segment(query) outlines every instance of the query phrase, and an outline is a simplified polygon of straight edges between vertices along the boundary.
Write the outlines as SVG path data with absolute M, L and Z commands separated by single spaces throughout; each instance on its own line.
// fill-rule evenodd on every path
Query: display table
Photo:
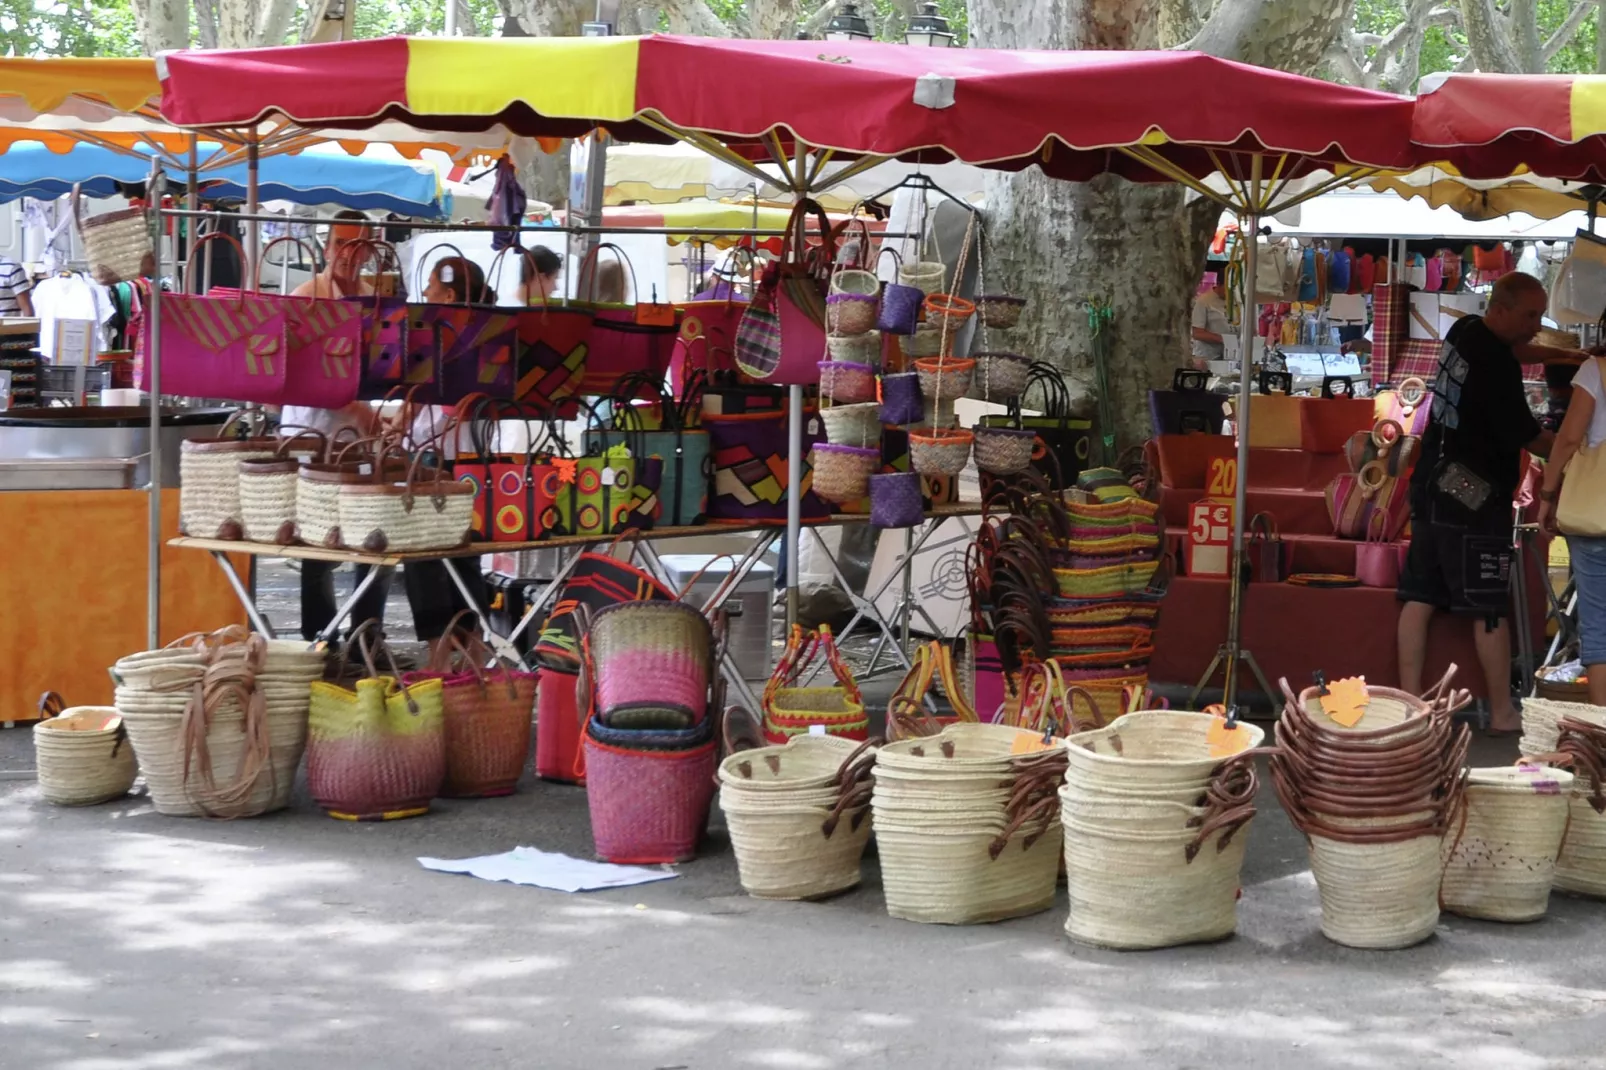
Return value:
M 538 626 L 583 551 L 615 545 L 655 577 L 673 589 L 674 581 L 653 544 L 679 538 L 740 533 L 761 534 L 735 564 L 720 596 L 699 608 L 706 613 L 719 608 L 785 530 L 773 524 L 707 524 L 694 526 L 665 527 L 619 536 L 559 536 L 536 541 L 488 543 L 478 542 L 451 549 L 410 552 L 373 552 L 186 537 L 170 539 L 170 547 L 208 552 L 220 565 L 224 581 L 235 593 L 241 607 L 257 630 L 271 637 L 274 631 L 256 607 L 254 595 L 243 581 L 237 555 L 288 558 L 391 567 L 423 562 L 442 562 L 465 601 L 476 609 L 482 622 L 489 621 L 488 607 L 478 604 L 460 572 L 461 560 L 489 553 L 514 553 L 527 550 L 554 549 L 569 551 L 555 576 L 531 603 L 510 635 L 503 637 L 486 629 L 486 638 L 499 653 L 517 663 L 523 660 L 513 642 L 529 627 Z M 847 632 L 864 619 L 880 630 L 878 653 L 889 649 L 906 670 L 910 662 L 894 627 L 874 604 L 876 595 L 852 597 L 857 613 Z M 980 515 L 978 503 L 959 503 L 934 507 L 910 539 L 898 567 L 907 570 L 915 554 L 935 528 L 950 518 Z M 728 654 L 721 668 L 734 697 L 756 711 L 759 701 Z M 357 586 L 318 639 L 324 642 L 336 635 L 362 593 L 379 575 L 376 567 Z M 838 514 L 822 524 L 844 525 L 869 523 L 868 515 Z M 840 566 L 830 558 L 840 580 Z
M 6 562 L 0 573 L 0 722 L 32 721 L 41 692 L 58 690 L 70 705 L 110 705 L 114 686 L 105 670 L 121 657 L 146 649 L 148 494 L 138 490 L 61 490 L 0 492 L 0 529 L 6 532 Z M 161 639 L 164 643 L 190 633 L 243 622 L 246 618 L 226 579 L 194 555 L 168 547 L 161 556 Z M 179 490 L 163 491 L 163 533 L 177 535 Z M 244 570 L 247 561 L 236 557 L 233 565 Z

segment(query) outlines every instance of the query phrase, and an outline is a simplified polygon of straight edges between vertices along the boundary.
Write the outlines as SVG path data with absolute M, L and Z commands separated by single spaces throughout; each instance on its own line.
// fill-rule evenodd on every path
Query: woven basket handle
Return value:
M 60 716 L 66 708 L 65 699 L 56 691 L 44 691 L 38 700 L 36 707 L 40 720 L 46 720 Z
M 765 741 L 759 719 L 752 711 L 741 705 L 731 705 L 725 708 L 721 728 L 726 754 L 734 754 L 745 750 L 756 749 L 765 745 Z

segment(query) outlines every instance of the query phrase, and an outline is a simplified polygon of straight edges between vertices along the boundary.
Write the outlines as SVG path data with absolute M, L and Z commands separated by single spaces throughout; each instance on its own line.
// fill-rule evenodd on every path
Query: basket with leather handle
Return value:
M 421 475 L 419 468 L 424 455 L 421 451 L 413 456 L 404 477 L 398 481 L 384 462 L 388 456 L 401 452 L 393 446 L 374 463 L 371 476 L 366 482 L 342 483 L 339 488 L 340 531 L 346 547 L 375 553 L 451 549 L 467 544 L 471 536 L 475 488 L 450 478 L 442 466 Z
M 763 693 L 765 739 L 780 745 L 795 735 L 808 734 L 813 726 L 821 726 L 826 734 L 862 741 L 868 737 L 868 721 L 859 688 L 837 649 L 828 626 L 822 625 L 817 632 L 808 632 L 795 624 L 786 648 Z M 806 675 L 822 658 L 835 676 L 835 686 L 807 686 Z
M 239 540 L 245 535 L 240 495 L 239 462 L 273 459 L 280 444 L 279 439 L 259 433 L 264 414 L 255 409 L 240 409 L 228 418 L 213 439 L 187 439 L 180 444 L 180 531 L 192 537 Z M 251 427 L 259 429 L 240 438 L 229 434 L 238 421 L 242 430 Z
M 272 458 L 238 461 L 238 468 L 243 536 L 248 541 L 289 545 L 295 541 L 297 528 L 296 508 L 298 475 L 304 457 L 316 457 L 327 452 L 327 439 L 318 431 L 301 428 L 281 428 L 283 432 L 296 432 L 283 436 Z
M 149 220 L 142 208 L 119 209 L 91 217 L 82 215 L 80 188 L 74 185 L 71 200 L 74 217 L 84 248 L 91 275 L 98 284 L 109 286 L 122 282 L 131 282 L 151 274 L 154 269 L 154 248 Z
M 50 803 L 65 806 L 93 805 L 122 797 L 131 789 L 138 771 L 134 753 L 119 713 L 114 707 L 67 707 L 57 692 L 46 692 L 38 703 L 41 718 L 33 729 L 37 776 L 41 796 Z

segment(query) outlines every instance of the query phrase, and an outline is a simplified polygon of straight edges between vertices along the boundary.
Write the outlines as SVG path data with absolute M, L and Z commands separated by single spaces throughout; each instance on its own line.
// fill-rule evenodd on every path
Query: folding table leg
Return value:
M 353 591 L 346 601 L 338 606 L 332 619 L 314 640 L 314 645 L 319 642 L 331 643 L 338 634 L 342 624 L 352 613 L 359 600 L 378 579 L 381 571 L 380 566 L 372 566 L 355 586 Z
M 513 664 L 527 667 L 522 656 L 513 644 L 494 632 L 489 626 L 487 607 L 479 605 L 470 591 L 458 570 L 456 560 L 442 557 L 441 562 L 462 596 L 466 605 L 474 610 L 480 619 L 483 633 L 488 644 L 501 656 Z
M 582 548 L 576 548 L 569 556 L 556 575 L 541 592 L 536 599 L 527 606 L 520 620 L 506 639 L 511 644 L 516 644 L 517 640 L 537 617 L 538 613 L 553 601 L 565 581 L 577 566 Z
M 222 570 L 237 598 L 245 610 L 254 629 L 270 639 L 275 638 L 275 634 L 268 622 L 262 617 L 253 597 L 245 586 L 229 561 L 226 553 L 219 551 L 211 551 L 211 555 Z

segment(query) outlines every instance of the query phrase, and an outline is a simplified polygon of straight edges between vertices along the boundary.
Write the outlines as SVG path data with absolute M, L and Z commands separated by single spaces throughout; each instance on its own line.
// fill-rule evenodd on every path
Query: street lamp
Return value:
M 870 41 L 873 37 L 867 20 L 859 14 L 857 7 L 854 3 L 849 2 L 842 4 L 838 11 L 832 16 L 826 27 L 824 38 L 829 41 Z
M 929 0 L 920 4 L 918 12 L 911 17 L 905 36 L 905 44 L 929 47 L 952 47 L 957 36 L 951 32 L 948 20 L 941 15 L 938 4 Z

